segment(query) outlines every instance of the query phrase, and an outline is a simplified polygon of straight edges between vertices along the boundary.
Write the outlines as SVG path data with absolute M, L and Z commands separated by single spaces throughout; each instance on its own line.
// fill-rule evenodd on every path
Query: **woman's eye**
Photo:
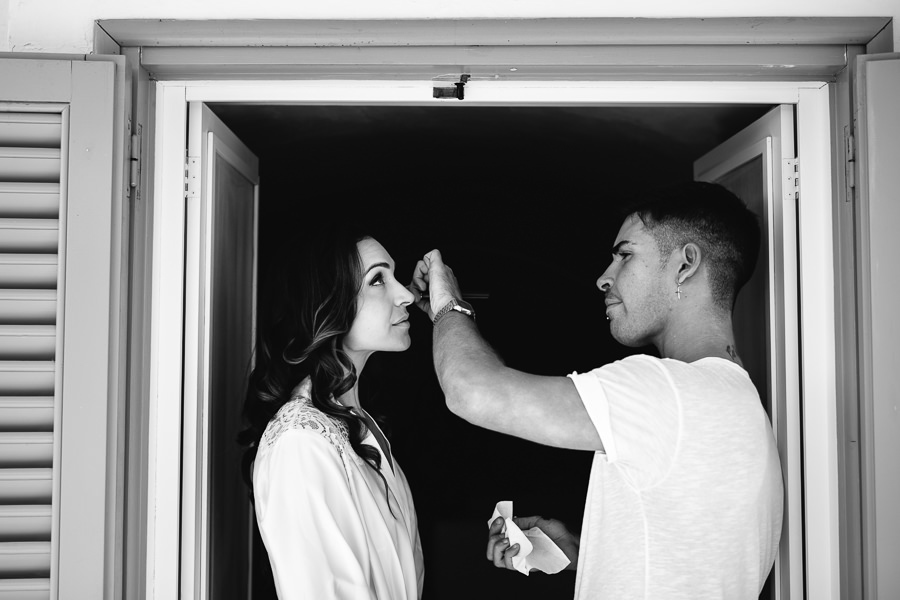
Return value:
M 384 283 L 384 279 L 383 275 L 379 273 L 379 274 L 375 275 L 370 282 L 370 285 L 374 286 L 377 285 L 383 285 Z

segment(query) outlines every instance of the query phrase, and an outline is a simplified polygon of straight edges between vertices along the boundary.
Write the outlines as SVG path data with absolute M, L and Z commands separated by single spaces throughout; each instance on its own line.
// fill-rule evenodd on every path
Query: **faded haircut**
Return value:
M 701 250 L 707 267 L 713 301 L 721 308 L 731 311 L 738 292 L 753 274 L 759 253 L 761 235 L 759 217 L 748 208 L 744 202 L 721 185 L 702 182 L 686 182 L 667 187 L 639 196 L 624 207 L 624 214 L 637 216 L 655 239 L 662 257 L 667 258 L 673 250 L 693 241 Z

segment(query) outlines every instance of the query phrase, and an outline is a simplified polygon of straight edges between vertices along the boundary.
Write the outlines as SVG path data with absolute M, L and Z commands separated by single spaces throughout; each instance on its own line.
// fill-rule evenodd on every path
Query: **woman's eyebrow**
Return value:
M 386 268 L 390 270 L 392 268 L 389 263 L 383 262 L 378 262 L 380 263 L 375 263 L 371 265 L 367 268 L 365 273 L 367 274 L 369 272 L 373 269 L 380 267 L 382 267 Z

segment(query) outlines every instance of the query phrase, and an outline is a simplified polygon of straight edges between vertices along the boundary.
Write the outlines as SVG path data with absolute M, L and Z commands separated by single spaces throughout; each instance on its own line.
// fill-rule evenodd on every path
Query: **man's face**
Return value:
M 667 261 L 663 262 L 655 239 L 636 215 L 631 215 L 625 219 L 614 242 L 612 262 L 597 282 L 598 288 L 605 293 L 606 313 L 609 320 L 611 333 L 616 340 L 624 345 L 632 347 L 652 344 L 662 335 L 671 303 L 675 295 L 676 280 L 669 281 L 666 268 Z

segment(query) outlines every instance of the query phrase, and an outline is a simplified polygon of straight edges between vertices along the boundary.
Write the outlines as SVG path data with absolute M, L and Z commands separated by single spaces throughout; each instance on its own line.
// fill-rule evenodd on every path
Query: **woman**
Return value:
M 387 251 L 374 238 L 335 233 L 309 240 L 284 261 L 286 272 L 277 279 L 273 306 L 263 312 L 269 323 L 261 329 L 244 409 L 249 425 L 239 440 L 249 446 L 244 458 L 245 475 L 251 475 L 256 517 L 270 559 L 279 599 L 359 599 L 414 600 L 422 596 L 423 560 L 412 496 L 405 476 L 392 457 L 388 440 L 359 402 L 358 381 L 369 356 L 376 351 L 404 351 L 410 346 L 407 308 L 415 298 L 394 276 L 394 263 Z

